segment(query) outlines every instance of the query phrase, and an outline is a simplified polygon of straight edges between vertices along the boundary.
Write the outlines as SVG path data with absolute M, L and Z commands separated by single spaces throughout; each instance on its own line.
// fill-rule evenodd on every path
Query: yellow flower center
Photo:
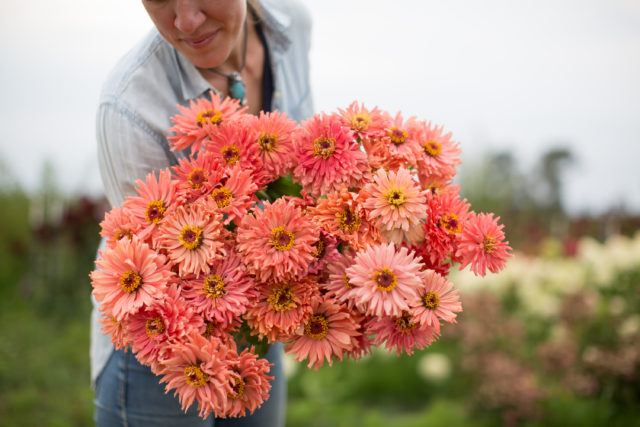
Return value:
M 244 380 L 240 377 L 239 376 L 234 378 L 234 384 L 232 385 L 233 391 L 232 393 L 227 393 L 227 397 L 235 400 L 241 398 L 244 394 L 245 388 L 245 384 Z
M 387 267 L 385 267 L 376 271 L 373 278 L 377 285 L 377 289 L 382 291 L 389 292 L 395 288 L 397 284 L 397 276 Z
M 214 335 L 217 329 L 217 325 L 214 322 L 210 321 L 206 321 L 205 324 L 206 325 L 205 332 L 201 335 L 207 338 L 208 338 Z
M 440 219 L 440 225 L 450 234 L 455 234 L 461 231 L 461 224 L 457 215 L 453 213 L 449 213 L 445 215 Z
M 389 203 L 393 206 L 398 207 L 404 204 L 405 201 L 404 196 L 404 192 L 396 188 L 394 188 L 383 194 Z
M 274 288 L 268 298 L 268 302 L 275 310 L 279 312 L 283 312 L 293 308 L 298 307 L 294 300 L 295 295 L 291 288 L 286 285 L 282 285 Z
M 312 316 L 310 320 L 306 324 L 304 329 L 305 331 L 305 335 L 315 340 L 320 340 L 324 338 L 327 334 L 329 330 L 328 323 L 326 316 L 321 314 Z
M 142 284 L 142 277 L 134 271 L 130 270 L 124 273 L 120 278 L 120 284 L 123 291 L 127 293 L 132 293 L 136 291 Z
M 293 246 L 295 241 L 293 233 L 288 231 L 283 227 L 282 226 L 271 229 L 272 234 L 271 243 L 274 248 L 279 251 L 285 251 L 290 250 Z
M 259 137 L 257 141 L 259 146 L 262 151 L 269 152 L 273 151 L 277 145 L 277 134 L 268 134 L 262 133 Z
M 237 146 L 233 145 L 226 145 L 221 149 L 221 154 L 224 162 L 228 165 L 232 165 L 236 163 L 239 159 L 240 150 Z
M 203 289 L 207 297 L 216 298 L 226 295 L 225 284 L 224 279 L 220 275 L 216 274 L 212 274 L 205 279 L 203 283 Z
M 418 326 L 412 322 L 412 316 L 407 312 L 403 312 L 402 316 L 396 318 L 395 323 L 396 330 L 397 330 L 401 333 L 408 333 L 416 328 Z
M 351 289 L 353 288 L 352 285 L 351 285 L 347 274 L 345 273 L 343 276 L 343 280 L 345 288 L 347 289 Z
M 198 127 L 202 127 L 206 124 L 212 124 L 216 125 L 220 124 L 222 117 L 222 113 L 218 110 L 208 109 L 202 111 L 197 115 L 196 120 Z
M 192 189 L 197 189 L 201 188 L 203 184 L 206 180 L 206 174 L 202 168 L 195 168 L 190 172 L 188 176 L 188 180 Z
M 407 137 L 407 133 L 406 130 L 395 127 L 395 126 L 390 128 L 389 134 L 388 134 L 391 140 L 394 144 L 399 145 L 405 142 Z
M 442 149 L 442 148 L 441 144 L 433 140 L 428 140 L 422 144 L 422 146 L 426 154 L 432 157 L 437 157 L 440 153 Z
M 148 223 L 157 223 L 163 219 L 166 208 L 162 200 L 155 200 L 148 203 L 147 208 L 145 212 L 145 218 Z
M 489 253 L 493 251 L 495 248 L 496 241 L 493 237 L 489 235 L 485 235 L 485 236 L 482 243 L 483 247 L 485 253 Z
M 122 229 L 120 229 L 114 234 L 113 239 L 116 241 L 126 237 L 127 238 L 130 240 L 132 240 L 132 234 L 130 230 Z
M 363 113 L 356 115 L 352 118 L 351 123 L 351 128 L 356 131 L 361 132 L 369 128 L 370 119 L 368 115 L 364 113 Z
M 191 365 L 186 367 L 185 366 L 183 373 L 187 384 L 195 388 L 201 387 L 207 384 L 209 378 L 208 375 L 203 372 L 199 366 Z
M 314 255 L 317 259 L 321 259 L 324 255 L 326 250 L 326 246 L 324 241 L 320 238 L 319 240 L 312 245 L 316 248 L 316 252 Z
M 202 229 L 196 226 L 185 225 L 180 232 L 178 238 L 179 242 L 188 250 L 194 250 L 198 248 L 202 243 L 203 237 L 202 233 Z
M 318 157 L 320 156 L 326 159 L 330 157 L 334 154 L 335 150 L 335 142 L 336 142 L 334 138 L 329 138 L 321 137 L 314 140 L 313 144 L 314 150 L 314 157 Z
M 352 232 L 356 231 L 360 227 L 362 220 L 360 216 L 356 214 L 354 210 L 349 206 L 344 206 L 342 210 L 336 214 L 336 220 L 338 223 L 338 227 L 344 232 Z
M 227 187 L 223 187 L 213 190 L 211 196 L 214 200 L 219 208 L 224 208 L 230 205 L 233 198 L 231 191 Z
M 436 292 L 430 291 L 425 294 L 422 299 L 423 302 L 425 307 L 432 310 L 436 309 L 439 305 L 439 296 Z
M 153 317 L 155 318 L 150 318 L 146 320 L 145 328 L 147 335 L 150 339 L 155 335 L 161 334 L 165 332 L 165 325 L 160 317 Z

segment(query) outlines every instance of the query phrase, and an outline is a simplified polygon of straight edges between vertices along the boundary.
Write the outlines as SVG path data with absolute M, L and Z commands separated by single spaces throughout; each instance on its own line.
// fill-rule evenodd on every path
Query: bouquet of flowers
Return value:
M 286 353 L 316 369 L 344 358 L 359 359 L 377 345 L 408 355 L 431 344 L 439 336 L 441 322 L 454 322 L 462 308 L 459 295 L 446 275 L 455 263 L 480 275 L 501 270 L 511 253 L 498 219 L 490 213 L 474 213 L 452 183 L 459 161 L 460 148 L 440 126 L 354 103 L 331 114 L 320 113 L 300 124 L 277 112 L 248 115 L 237 101 L 213 95 L 192 102 L 174 117 L 169 142 L 173 150 L 189 150 L 193 155 L 180 159 L 177 165 L 137 181 L 137 194 L 105 215 L 100 234 L 108 240 L 91 275 L 94 296 L 100 304 L 104 332 L 109 334 L 116 348 L 130 348 L 141 363 L 150 366 L 168 392 L 175 389 L 184 410 L 197 401 L 201 416 L 234 417 L 251 413 L 268 398 L 270 389 L 269 362 L 263 357 L 270 343 L 284 342 Z

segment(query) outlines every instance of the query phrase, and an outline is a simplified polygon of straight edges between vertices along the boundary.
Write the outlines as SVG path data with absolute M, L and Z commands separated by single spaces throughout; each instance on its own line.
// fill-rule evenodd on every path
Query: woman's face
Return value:
M 217 67 L 225 62 L 233 50 L 241 44 L 243 26 L 247 11 L 246 0 L 141 0 L 144 6 L 155 25 L 162 36 L 197 67 L 202 68 Z

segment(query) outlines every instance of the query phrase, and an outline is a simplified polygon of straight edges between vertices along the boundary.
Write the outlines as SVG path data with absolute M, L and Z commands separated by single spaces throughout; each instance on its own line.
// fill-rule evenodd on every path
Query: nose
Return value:
M 185 34 L 193 34 L 206 19 L 206 17 L 200 6 L 200 0 L 177 0 L 175 8 L 175 15 L 174 26 L 180 31 Z

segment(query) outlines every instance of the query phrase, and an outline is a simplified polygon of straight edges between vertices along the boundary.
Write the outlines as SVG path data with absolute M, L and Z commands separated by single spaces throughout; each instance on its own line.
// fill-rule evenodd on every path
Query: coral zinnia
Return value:
M 392 156 L 406 162 L 412 166 L 416 166 L 416 158 L 420 150 L 419 139 L 420 123 L 414 117 L 404 120 L 401 113 L 397 112 L 396 116 L 388 123 L 387 134 L 381 143 L 385 142 Z
M 175 124 L 168 131 L 177 134 L 168 138 L 173 151 L 186 149 L 192 145 L 191 150 L 192 153 L 199 151 L 204 140 L 214 134 L 218 126 L 223 123 L 240 119 L 247 107 L 241 108 L 239 101 L 231 98 L 227 98 L 221 99 L 221 95 L 216 94 L 211 91 L 209 95 L 211 99 L 201 98 L 190 101 L 189 107 L 177 106 L 182 114 L 171 117 L 171 119 Z
M 371 110 L 365 108 L 365 106 L 354 101 L 344 110 L 338 109 L 342 123 L 353 131 L 357 138 L 371 140 L 375 140 L 383 136 L 391 118 L 388 113 L 382 111 L 375 107 Z
M 243 169 L 240 165 L 236 165 L 226 171 L 226 178 L 214 183 L 212 182 L 213 189 L 208 200 L 208 207 L 223 214 L 225 225 L 233 222 L 237 224 L 242 219 L 257 200 L 254 194 L 259 188 L 253 181 L 253 175 L 250 169 Z
M 137 235 L 142 239 L 147 240 L 150 236 L 152 244 L 154 244 L 153 239 L 155 232 L 166 216 L 170 214 L 175 207 L 176 201 L 176 182 L 171 179 L 171 173 L 168 168 L 160 171 L 157 180 L 154 172 L 150 173 L 146 176 L 146 182 L 139 180 L 136 181 L 136 190 L 140 196 L 129 196 L 123 204 L 124 208 L 129 209 L 141 228 Z
M 462 312 L 462 306 L 460 302 L 459 291 L 453 289 L 453 283 L 443 276 L 432 270 L 426 270 L 424 285 L 419 290 L 417 296 L 419 297 L 410 303 L 412 307 L 411 312 L 414 320 L 422 325 L 433 326 L 438 334 L 440 330 L 440 323 L 439 319 L 449 322 L 455 323 L 456 313 Z
M 166 393 L 175 388 L 174 395 L 178 395 L 183 410 L 187 410 L 197 399 L 201 418 L 205 418 L 211 413 L 223 413 L 227 403 L 227 395 L 234 392 L 228 380 L 234 375 L 231 364 L 227 361 L 227 355 L 231 350 L 219 340 L 212 337 L 208 339 L 193 331 L 187 339 L 169 346 L 171 357 L 165 360 L 162 368 L 158 374 L 164 376 L 160 379 L 161 383 L 167 382 Z
M 165 257 L 156 253 L 146 244 L 135 237 L 131 240 L 125 239 L 118 240 L 112 250 L 108 248 L 100 252 L 100 256 L 96 263 L 97 269 L 92 272 L 90 276 L 92 280 L 93 294 L 100 305 L 100 310 L 106 313 L 111 313 L 119 322 L 127 315 L 135 313 L 144 305 L 150 305 L 157 298 L 161 296 L 172 274 L 168 265 L 165 264 Z
M 239 257 L 231 250 L 224 259 L 216 261 L 212 266 L 209 274 L 190 281 L 190 286 L 185 289 L 183 294 L 193 307 L 207 319 L 215 321 L 218 328 L 225 329 L 236 319 L 246 312 L 251 300 L 258 295 L 255 286 L 255 282 L 247 275 Z
M 428 180 L 430 176 L 436 176 L 446 182 L 456 174 L 456 167 L 461 161 L 458 156 L 460 155 L 461 151 L 458 143 L 451 141 L 451 132 L 443 134 L 443 126 L 438 127 L 429 123 L 423 125 L 419 133 L 419 142 L 421 149 L 417 158 L 417 169 L 422 182 Z
M 477 275 L 484 276 L 488 268 L 492 273 L 496 273 L 504 268 L 507 258 L 512 257 L 511 248 L 505 240 L 503 229 L 503 225 L 498 225 L 499 217 L 494 218 L 492 213 L 487 214 L 483 213 L 477 214 L 471 211 L 466 225 L 460 234 L 459 239 L 457 255 L 460 259 L 461 269 L 469 265 L 472 271 Z
M 293 140 L 298 131 L 297 124 L 294 120 L 289 119 L 285 113 L 281 113 L 277 111 L 265 113 L 261 111 L 259 117 L 251 116 L 247 118 L 249 127 L 253 132 L 254 143 L 258 148 L 257 152 L 264 170 L 267 172 L 269 181 L 288 174 L 293 163 L 294 157 L 293 155 L 294 151 Z
M 243 255 L 243 260 L 251 274 L 255 275 L 261 282 L 283 282 L 306 274 L 309 266 L 315 259 L 316 250 L 312 245 L 318 239 L 318 232 L 295 205 L 282 199 L 278 199 L 272 204 L 267 201 L 264 202 L 264 210 L 257 210 L 245 216 L 237 230 L 237 249 Z
M 236 417 L 245 416 L 248 410 L 250 415 L 268 399 L 271 386 L 270 382 L 275 378 L 267 375 L 272 365 L 266 359 L 258 358 L 253 348 L 247 349 L 235 357 L 229 357 L 229 363 L 235 376 L 230 379 L 233 391 L 227 395 L 227 404 L 222 413 L 215 413 L 219 417 Z
M 310 318 L 302 325 L 290 339 L 292 342 L 285 347 L 286 354 L 294 354 L 294 359 L 300 362 L 309 358 L 308 368 L 314 367 L 317 371 L 323 364 L 325 359 L 331 367 L 334 358 L 342 359 L 344 353 L 349 351 L 353 348 L 352 339 L 359 335 L 358 326 L 351 318 L 348 313 L 330 300 L 324 300 L 315 297 L 312 303 L 312 310 Z
M 354 259 L 354 264 L 345 271 L 354 289 L 350 293 L 357 307 L 365 314 L 375 316 L 400 316 L 403 310 L 409 310 L 408 301 L 415 299 L 418 289 L 422 284 L 423 278 L 422 265 L 415 256 L 404 247 L 397 249 L 394 243 L 389 243 L 369 247 L 358 252 Z
M 405 311 L 400 316 L 376 318 L 372 319 L 368 325 L 368 332 L 376 335 L 373 341 L 376 346 L 385 342 L 385 347 L 390 351 L 394 348 L 399 356 L 403 351 L 409 355 L 413 354 L 415 348 L 422 349 L 428 346 L 437 339 L 437 333 L 434 327 L 428 326 L 422 326 L 412 317 L 410 313 Z
M 364 190 L 369 196 L 363 206 L 369 210 L 371 218 L 376 218 L 376 225 L 388 231 L 400 229 L 409 235 L 412 229 L 421 228 L 427 214 L 425 209 L 426 191 L 421 190 L 406 168 L 401 168 L 396 172 L 389 172 L 379 169 L 374 177 L 374 182 L 367 185 Z M 400 244 L 401 240 L 394 242 Z
M 349 129 L 342 127 L 339 117 L 322 114 L 314 117 L 304 122 L 301 135 L 295 142 L 295 150 L 297 165 L 293 171 L 293 178 L 302 185 L 304 190 L 309 192 L 314 197 L 319 197 L 333 191 L 337 191 L 343 184 L 350 188 L 360 188 L 368 171 L 368 166 L 365 153 L 360 150 L 359 144 L 355 142 L 353 133 Z
M 166 221 L 159 232 L 158 239 L 159 245 L 168 252 L 168 256 L 178 267 L 180 275 L 194 274 L 198 277 L 201 273 L 208 274 L 210 270 L 209 263 L 227 254 L 224 246 L 222 217 L 220 213 L 211 212 L 206 210 L 204 204 L 199 201 L 192 204 L 179 207 Z
M 140 226 L 129 211 L 118 207 L 114 207 L 110 211 L 106 213 L 104 219 L 100 224 L 101 230 L 100 235 L 106 238 L 107 247 L 112 248 L 115 246 L 115 242 L 123 238 L 131 239 L 136 233 Z
M 210 153 L 200 152 L 194 157 L 178 159 L 179 164 L 171 168 L 174 174 L 174 178 L 177 182 L 177 190 L 179 194 L 179 198 L 188 203 L 196 200 L 211 191 L 211 183 L 215 183 L 222 179 L 223 170 L 221 166 Z

